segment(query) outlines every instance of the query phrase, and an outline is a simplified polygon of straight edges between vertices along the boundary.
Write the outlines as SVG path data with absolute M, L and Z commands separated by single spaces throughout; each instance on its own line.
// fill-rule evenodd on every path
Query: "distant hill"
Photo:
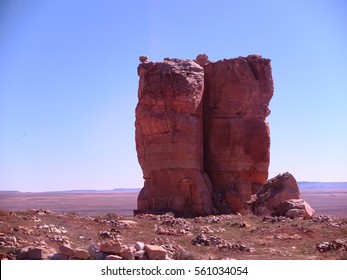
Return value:
M 97 193 L 114 192 L 125 192 L 138 191 L 141 189 L 139 188 L 114 188 L 116 189 L 108 190 L 73 190 L 55 191 L 48 191 L 51 193 L 86 193 Z
M 299 181 L 298 184 L 300 189 L 303 190 L 347 190 L 347 182 L 317 182 Z M 96 193 L 119 192 L 137 192 L 141 190 L 141 188 L 113 188 L 115 189 L 107 190 L 95 190 L 91 189 L 79 190 L 66 190 L 58 191 L 60 190 L 52 191 L 46 191 L 43 193 Z M 4 190 L 0 190 L 0 193 L 22 193 L 24 192 L 16 191 Z
M 343 190 L 347 190 L 347 182 L 308 182 L 304 181 L 302 182 L 298 182 L 299 188 L 302 190 L 338 190 L 342 189 Z

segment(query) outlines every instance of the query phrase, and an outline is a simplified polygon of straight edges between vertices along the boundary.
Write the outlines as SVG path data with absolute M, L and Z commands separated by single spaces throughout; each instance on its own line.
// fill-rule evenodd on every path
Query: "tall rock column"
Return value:
M 241 212 L 247 208 L 247 202 L 250 198 L 266 181 L 268 176 L 270 140 L 268 123 L 265 119 L 270 113 L 268 106 L 273 94 L 273 84 L 270 61 L 254 54 L 247 57 L 242 57 L 209 63 L 204 66 L 205 78 L 204 109 L 203 108 L 204 122 L 204 167 L 211 180 L 214 192 L 222 195 L 226 201 L 227 208 L 220 205 L 214 205 L 222 212 Z
M 139 80 L 138 103 L 136 110 L 136 148 L 145 181 L 138 198 L 138 210 L 143 212 L 150 211 L 174 211 L 180 215 L 205 215 L 212 213 L 212 187 L 208 177 L 203 171 L 203 146 L 202 101 L 204 86 L 204 69 L 192 60 L 166 59 L 162 62 L 148 62 L 146 58 L 142 57 L 138 70 Z

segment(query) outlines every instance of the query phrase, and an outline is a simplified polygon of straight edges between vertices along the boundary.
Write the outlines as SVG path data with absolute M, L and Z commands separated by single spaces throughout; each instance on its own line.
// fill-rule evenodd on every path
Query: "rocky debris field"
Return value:
M 179 218 L 170 213 L 161 215 L 145 214 L 138 215 L 132 219 L 125 219 L 114 214 L 110 214 L 100 217 L 82 216 L 72 213 L 56 214 L 52 211 L 40 209 L 36 210 L 32 209 L 24 212 L 18 212 L 0 211 L 0 259 L 63 260 L 75 259 L 84 260 L 121 260 L 218 259 L 347 259 L 347 219 L 338 219 L 329 215 L 314 216 L 310 219 L 291 219 L 287 217 L 224 215 L 199 217 L 187 219 Z

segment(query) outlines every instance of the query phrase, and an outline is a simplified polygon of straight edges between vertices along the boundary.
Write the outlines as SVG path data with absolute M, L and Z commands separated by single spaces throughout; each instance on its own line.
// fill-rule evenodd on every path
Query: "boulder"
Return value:
M 278 206 L 275 212 L 278 216 L 285 216 L 293 219 L 296 218 L 310 219 L 314 214 L 316 212 L 312 208 L 307 202 L 302 199 L 291 199 L 283 201 L 278 205 Z
M 167 250 L 160 246 L 156 245 L 146 245 L 145 247 L 145 251 L 149 259 L 156 260 L 164 260 L 168 258 L 167 254 Z
M 271 214 L 277 214 L 278 216 L 277 210 L 281 202 L 291 199 L 300 199 L 300 193 L 298 185 L 293 175 L 287 172 L 275 177 L 267 181 L 263 187 L 259 190 L 253 203 L 253 207 L 254 213 L 258 215 Z

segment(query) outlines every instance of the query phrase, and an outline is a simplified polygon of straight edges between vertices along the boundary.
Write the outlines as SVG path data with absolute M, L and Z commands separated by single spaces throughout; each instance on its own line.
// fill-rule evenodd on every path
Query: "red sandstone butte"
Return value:
M 269 127 L 265 118 L 270 114 L 269 103 L 273 95 L 273 84 L 270 60 L 256 55 L 247 56 L 210 63 L 204 66 L 205 80 L 203 117 L 204 127 L 204 168 L 210 178 L 214 189 L 223 193 L 233 212 L 240 212 L 247 208 L 247 202 L 252 194 L 256 193 L 268 178 L 270 139 Z
M 179 215 L 206 215 L 212 213 L 244 212 L 248 209 L 247 201 L 266 182 L 268 175 L 270 139 L 268 124 L 265 119 L 270 112 L 268 106 L 273 94 L 273 84 L 270 60 L 254 55 L 214 62 L 209 62 L 207 55 L 199 55 L 196 60 L 166 59 L 162 62 L 152 62 L 142 57 L 138 70 L 140 78 L 138 96 L 139 101 L 136 110 L 136 146 L 139 162 L 143 171 L 145 182 L 138 198 L 138 208 L 139 212 L 173 211 Z M 216 196 L 223 198 L 224 203 L 214 201 Z
M 192 60 L 167 59 L 162 62 L 155 63 L 146 61 L 139 65 L 138 72 L 140 78 L 138 96 L 139 101 L 136 110 L 136 146 L 139 162 L 142 169 L 145 182 L 138 198 L 138 210 L 142 212 L 151 211 L 173 211 L 180 215 L 206 215 L 212 213 L 212 187 L 208 177 L 204 172 L 203 163 L 203 146 L 202 101 L 204 86 L 204 72 L 202 67 Z

